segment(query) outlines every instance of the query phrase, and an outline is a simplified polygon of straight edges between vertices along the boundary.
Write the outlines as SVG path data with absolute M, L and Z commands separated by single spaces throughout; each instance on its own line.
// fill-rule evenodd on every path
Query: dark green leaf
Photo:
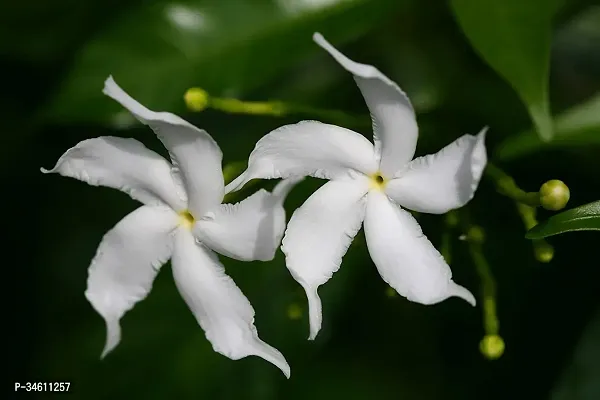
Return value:
M 183 94 L 191 86 L 200 86 L 214 96 L 231 96 L 240 97 L 279 76 L 309 54 L 321 51 L 310 39 L 313 32 L 319 30 L 337 43 L 358 37 L 382 20 L 397 3 L 387 0 L 337 0 L 309 6 L 307 2 L 260 0 L 249 2 L 230 0 L 211 2 L 189 0 L 181 3 L 155 3 L 119 18 L 81 51 L 57 95 L 49 105 L 46 117 L 53 121 L 115 122 L 121 118 L 122 109 L 101 94 L 103 82 L 110 75 L 139 101 L 151 108 L 179 113 L 184 109 Z
M 598 378 L 600 375 L 600 310 L 598 310 L 585 330 L 579 342 L 575 348 L 571 361 L 567 367 L 563 372 L 562 376 L 552 393 L 551 400 L 594 400 L 600 398 L 600 381 Z
M 600 201 L 596 201 L 573 209 L 568 210 L 553 216 L 547 220 L 537 225 L 527 232 L 526 237 L 530 239 L 538 239 L 567 232 L 589 230 L 600 230 Z
M 484 60 L 515 89 L 525 104 L 542 140 L 550 140 L 553 135 L 548 100 L 548 84 L 552 19 L 561 0 L 531 0 L 527 1 L 517 0 L 452 0 L 451 4 L 460 26 L 472 45 Z
M 499 145 L 496 155 L 499 159 L 506 160 L 517 158 L 546 148 L 557 147 L 589 145 L 591 144 L 600 145 L 600 92 L 587 101 L 568 110 L 556 118 L 554 123 L 555 135 L 552 141 L 547 143 L 543 142 L 533 131 L 528 131 L 509 137 Z

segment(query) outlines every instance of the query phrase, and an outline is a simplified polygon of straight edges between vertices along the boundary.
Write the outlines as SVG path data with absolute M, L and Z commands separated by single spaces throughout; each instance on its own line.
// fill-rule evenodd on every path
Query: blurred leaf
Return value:
M 497 150 L 496 155 L 499 159 L 506 160 L 517 158 L 546 148 L 555 147 L 576 146 L 593 144 L 596 145 L 600 144 L 600 92 L 585 102 L 575 106 L 558 116 L 554 121 L 555 135 L 551 142 L 545 143 L 533 131 L 528 131 L 509 137 L 500 144 Z
M 451 0 L 451 6 L 463 31 L 472 45 L 484 60 L 515 89 L 525 104 L 541 138 L 546 141 L 551 139 L 553 135 L 548 100 L 548 86 L 552 19 L 562 0 L 531 0 L 527 1 L 517 0 Z
M 596 400 L 600 398 L 600 381 L 598 378 L 600 375 L 600 310 L 592 319 L 582 336 L 576 347 L 570 364 L 563 373 L 558 385 L 554 389 L 550 400 Z
M 57 95 L 49 105 L 45 117 L 56 122 L 91 121 L 104 123 L 121 119 L 119 107 L 101 94 L 103 81 L 112 74 L 117 82 L 138 100 L 151 108 L 175 112 L 184 111 L 183 95 L 190 86 L 198 86 L 208 91 L 211 95 L 239 97 L 280 75 L 290 67 L 311 53 L 320 51 L 311 38 L 313 31 L 320 30 L 335 42 L 357 38 L 373 26 L 379 24 L 397 3 L 390 0 L 333 0 L 319 3 L 287 0 L 260 0 L 249 2 L 230 0 L 215 2 L 189 0 L 178 3 L 166 2 L 154 3 L 131 12 L 118 19 L 86 46 L 78 56 Z
M 596 201 L 573 209 L 568 210 L 556 215 L 537 225 L 527 232 L 526 237 L 530 239 L 537 239 L 572 231 L 593 230 L 600 230 L 600 201 Z
M 227 184 L 229 183 L 238 176 L 246 169 L 247 165 L 247 161 L 240 161 L 236 162 L 232 162 L 227 164 L 223 167 L 223 171 L 224 183 Z
M 61 59 L 70 50 L 77 46 L 108 20 L 114 18 L 124 10 L 142 0 L 131 0 L 127 2 L 116 0 L 95 1 L 61 0 L 55 0 L 51 2 L 44 0 L 30 0 L 26 2 L 4 2 L 0 11 L 0 48 L 3 56 L 9 55 L 21 59 L 41 64 Z

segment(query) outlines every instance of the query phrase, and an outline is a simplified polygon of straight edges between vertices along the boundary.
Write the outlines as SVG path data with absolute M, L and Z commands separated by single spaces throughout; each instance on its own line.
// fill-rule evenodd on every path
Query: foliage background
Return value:
M 4 74 L 0 102 L 3 120 L 3 170 L 6 248 L 4 289 L 10 373 L 6 397 L 47 398 L 52 394 L 13 393 L 13 381 L 71 381 L 71 399 L 133 398 L 286 399 L 600 399 L 600 330 L 597 233 L 575 233 L 549 238 L 557 253 L 549 265 L 536 262 L 513 203 L 495 192 L 493 184 L 485 178 L 470 208 L 474 219 L 487 231 L 485 252 L 497 281 L 499 319 L 507 350 L 499 361 L 485 360 L 477 346 L 483 334 L 481 311 L 455 298 L 430 308 L 388 296 L 360 238 L 352 245 L 337 275 L 320 289 L 324 305 L 324 327 L 315 342 L 308 342 L 308 318 L 289 319 L 288 308 L 293 303 L 305 309 L 305 295 L 286 270 L 281 252 L 273 262 L 244 264 L 223 258 L 226 268 L 255 306 L 260 337 L 282 351 L 293 369 L 288 382 L 275 367 L 254 356 L 234 362 L 214 353 L 174 286 L 168 265 L 163 268 L 149 297 L 123 318 L 123 341 L 102 363 L 98 358 L 104 342 L 104 323 L 83 297 L 88 266 L 102 235 L 137 205 L 124 194 L 56 176 L 41 176 L 39 166 L 50 167 L 66 149 L 85 139 L 103 135 L 130 136 L 165 154 L 150 130 L 130 123 L 114 102 L 100 94 L 104 79 L 111 74 L 130 94 L 152 109 L 176 112 L 213 135 L 224 151 L 226 162 L 245 160 L 257 139 L 282 124 L 316 117 L 309 115 L 275 117 L 232 115 L 210 110 L 195 114 L 186 111 L 182 95 L 189 86 L 201 86 L 213 95 L 252 100 L 277 99 L 364 115 L 367 109 L 351 78 L 310 40 L 312 32 L 319 31 L 351 57 L 377 66 L 408 93 L 416 107 L 421 131 L 418 153 L 435 151 L 461 135 L 489 125 L 488 148 L 491 157 L 505 138 L 531 128 L 526 109 L 510 86 L 481 60 L 464 36 L 447 2 L 428 0 L 247 0 L 118 1 L 32 0 L 25 2 L 3 2 L 0 9 L 0 61 Z M 600 90 L 600 7 L 592 1 L 565 1 L 553 24 L 550 87 L 551 106 L 554 115 L 585 100 Z M 525 190 L 537 190 L 547 179 L 561 179 L 569 185 L 572 195 L 569 207 L 600 199 L 598 128 L 576 144 L 543 148 L 507 161 L 497 160 Z M 477 293 L 480 282 L 463 243 L 454 239 L 452 268 L 457 281 Z M 423 230 L 437 246 L 444 230 L 443 216 L 421 215 Z M 321 182 L 310 179 L 294 190 L 286 204 L 289 215 Z M 369 126 L 346 126 L 371 135 Z

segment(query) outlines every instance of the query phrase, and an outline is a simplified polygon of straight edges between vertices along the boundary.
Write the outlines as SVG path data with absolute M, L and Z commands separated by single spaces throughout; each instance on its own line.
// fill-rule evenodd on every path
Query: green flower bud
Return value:
M 546 263 L 550 262 L 553 258 L 554 254 L 554 248 L 548 243 L 545 240 L 541 239 L 539 240 L 535 240 L 533 244 L 535 257 L 539 262 Z
M 446 224 L 450 227 L 455 227 L 458 225 L 459 221 L 459 220 L 458 216 L 456 212 L 451 211 L 446 214 Z
M 396 290 L 389 286 L 388 286 L 385 291 L 386 296 L 390 298 L 392 298 L 396 296 L 397 294 Z
M 563 209 L 566 205 L 570 198 L 570 190 L 561 180 L 550 180 L 543 184 L 539 190 L 540 202 L 541 206 L 548 210 L 557 211 Z
M 485 235 L 484 230 L 480 226 L 474 225 L 469 228 L 469 229 L 467 233 L 467 240 L 471 241 L 474 243 L 483 243 L 485 239 Z
M 483 355 L 490 360 L 494 360 L 499 358 L 503 355 L 505 348 L 505 344 L 502 338 L 499 335 L 493 334 L 491 335 L 485 335 L 480 344 L 480 350 Z
M 297 320 L 301 318 L 303 313 L 302 310 L 301 306 L 295 303 L 293 303 L 288 306 L 287 313 L 288 318 L 292 320 Z
M 204 110 L 208 106 L 209 100 L 209 96 L 207 92 L 200 88 L 195 87 L 187 90 L 184 96 L 184 98 L 186 105 L 190 110 L 198 112 Z

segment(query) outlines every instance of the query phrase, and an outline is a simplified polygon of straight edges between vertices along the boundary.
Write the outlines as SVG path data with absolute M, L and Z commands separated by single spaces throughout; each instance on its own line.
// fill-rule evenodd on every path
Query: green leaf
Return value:
M 551 116 L 549 111 L 548 92 L 549 69 L 552 19 L 561 0 L 452 0 L 451 5 L 461 27 L 471 44 L 485 61 L 514 88 L 526 106 L 540 137 L 546 142 L 553 137 Z
M 533 131 L 526 131 L 510 137 L 503 141 L 498 147 L 496 154 L 497 158 L 506 161 L 527 155 L 547 148 L 588 145 L 600 145 L 600 93 L 598 93 L 585 102 L 575 106 L 561 114 L 554 121 L 555 135 L 552 141 L 547 143 L 543 142 Z
M 337 43 L 357 38 L 374 26 L 379 25 L 397 4 L 390 0 L 335 0 L 316 5 L 305 2 L 262 0 L 247 2 L 235 0 L 224 0 L 212 2 L 189 0 L 177 3 L 156 2 L 131 12 L 117 19 L 81 51 L 56 96 L 50 103 L 44 117 L 53 122 L 124 122 L 121 108 L 102 94 L 103 81 L 112 74 L 118 84 L 149 108 L 179 112 L 186 110 L 182 95 L 190 86 L 200 86 L 212 95 L 241 97 L 278 77 L 308 55 L 321 52 L 311 39 L 312 32 L 319 30 Z
M 562 375 L 557 384 L 552 391 L 551 400 L 590 400 L 600 398 L 600 381 L 597 376 L 600 376 L 600 308 L 595 314 L 584 331 L 582 336 L 574 349 L 570 362 L 563 371 Z
M 531 239 L 538 239 L 567 232 L 590 230 L 600 230 L 600 201 L 596 201 L 573 209 L 568 210 L 556 215 L 537 225 L 527 232 L 526 238 Z

